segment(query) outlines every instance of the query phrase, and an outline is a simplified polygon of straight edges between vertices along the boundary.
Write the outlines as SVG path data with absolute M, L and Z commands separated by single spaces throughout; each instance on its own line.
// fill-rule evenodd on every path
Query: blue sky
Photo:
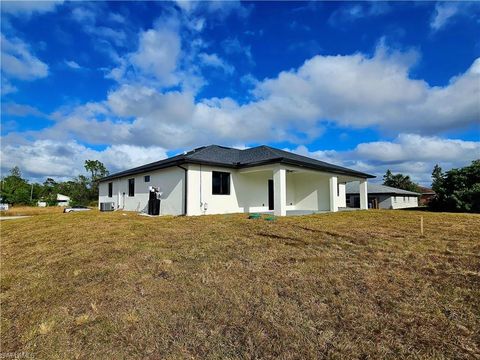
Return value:
M 63 179 L 82 173 L 84 159 L 100 159 L 113 172 L 163 158 L 187 149 L 213 143 L 240 148 L 267 144 L 381 176 L 387 169 L 408 174 L 418 182 L 428 185 L 433 164 L 439 163 L 446 169 L 465 165 L 480 155 L 480 5 L 472 2 L 215 2 L 2 2 L 1 17 L 1 126 L 1 159 L 2 175 L 16 164 L 32 180 L 42 181 L 47 176 Z

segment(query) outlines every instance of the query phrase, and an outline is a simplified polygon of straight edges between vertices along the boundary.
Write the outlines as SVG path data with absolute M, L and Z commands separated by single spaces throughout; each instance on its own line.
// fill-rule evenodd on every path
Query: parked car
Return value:
M 74 206 L 72 207 L 68 207 L 63 210 L 64 213 L 76 212 L 87 211 L 91 210 L 91 209 L 85 206 Z

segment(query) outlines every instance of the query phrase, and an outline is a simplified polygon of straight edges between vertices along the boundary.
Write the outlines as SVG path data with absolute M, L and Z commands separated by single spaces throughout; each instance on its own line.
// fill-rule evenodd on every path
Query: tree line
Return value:
M 445 172 L 441 168 L 437 163 L 432 172 L 432 182 L 431 187 L 435 195 L 428 204 L 429 208 L 434 211 L 463 212 L 480 212 L 480 160 L 474 160 L 470 165 L 457 169 L 455 168 Z M 412 181 L 408 175 L 398 174 L 394 174 L 388 169 L 386 173 L 383 177 L 383 185 L 389 186 L 415 192 L 421 192 L 417 184 Z
M 36 206 L 39 201 L 43 201 L 50 205 L 56 205 L 57 201 L 57 194 L 65 195 L 70 197 L 70 203 L 72 206 L 81 205 L 93 205 L 98 199 L 98 180 L 103 177 L 107 176 L 109 172 L 103 163 L 97 160 L 86 160 L 84 166 L 90 176 L 80 175 L 68 181 L 60 182 L 48 177 L 42 184 L 38 183 L 31 183 L 27 180 L 23 178 L 19 168 L 15 167 L 11 169 L 9 175 L 1 178 L 0 185 L 0 192 L 1 202 L 16 205 L 27 205 Z

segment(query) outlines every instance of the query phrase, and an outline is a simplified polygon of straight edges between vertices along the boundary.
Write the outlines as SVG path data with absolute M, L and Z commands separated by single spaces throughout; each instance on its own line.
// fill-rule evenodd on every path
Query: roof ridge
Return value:
M 203 151 L 213 145 L 208 145 L 210 146 L 202 146 L 189 151 L 185 154 L 183 155 L 186 157 L 191 156 L 189 155 L 197 154 Z
M 272 154 L 278 157 L 283 157 L 283 154 L 279 154 L 277 151 L 278 149 L 273 148 L 267 145 L 262 145 L 258 147 L 262 147 L 266 149 Z

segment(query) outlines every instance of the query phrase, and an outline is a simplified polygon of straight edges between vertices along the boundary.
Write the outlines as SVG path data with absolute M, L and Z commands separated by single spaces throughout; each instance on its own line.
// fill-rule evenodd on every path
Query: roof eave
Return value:
M 157 170 L 175 166 L 183 164 L 186 162 L 185 159 L 175 160 L 170 162 L 166 162 L 163 164 L 152 164 L 151 166 L 147 166 L 140 168 L 136 168 L 113 174 L 100 179 L 99 178 L 99 182 L 102 182 L 111 180 L 131 175 L 134 175 L 154 170 Z
M 344 170 L 331 168 L 318 165 L 310 164 L 301 161 L 297 161 L 290 159 L 282 158 L 281 163 L 303 167 L 315 170 L 325 171 L 326 172 L 357 177 L 362 178 L 375 178 L 376 176 L 360 172 L 353 170 L 348 170 L 350 169 Z

